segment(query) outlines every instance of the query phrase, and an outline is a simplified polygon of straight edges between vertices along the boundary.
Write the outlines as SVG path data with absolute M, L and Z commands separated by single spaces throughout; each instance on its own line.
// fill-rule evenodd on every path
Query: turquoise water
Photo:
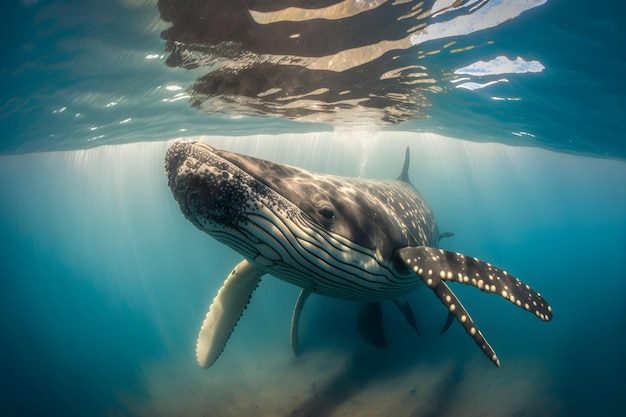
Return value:
M 454 54 L 433 54 L 427 59 L 437 86 L 449 86 L 429 95 L 428 117 L 386 127 L 340 126 L 225 112 L 210 114 L 190 107 L 187 89 L 208 70 L 166 67 L 165 43 L 158 34 L 170 25 L 161 20 L 156 2 L 23 2 L 7 6 L 14 17 L 2 31 L 11 46 L 2 52 L 2 101 L 0 157 L 0 331 L 2 335 L 0 416 L 454 416 L 619 416 L 626 371 L 626 283 L 626 174 L 622 90 L 624 27 L 617 2 L 598 8 L 549 0 L 500 25 L 457 37 L 460 45 L 486 45 Z M 163 165 L 165 150 L 174 138 L 198 135 L 214 146 L 320 172 L 364 178 L 397 178 L 407 144 L 412 150 L 411 180 L 431 205 L 441 230 L 456 233 L 441 243 L 444 248 L 479 257 L 508 270 L 541 292 L 553 307 L 554 319 L 546 324 L 500 299 L 468 287 L 452 286 L 499 355 L 503 365 L 497 370 L 456 324 L 439 336 L 447 312 L 428 290 L 420 289 L 406 297 L 413 307 L 423 337 L 417 337 L 391 302 L 383 305 L 388 348 L 379 351 L 360 338 L 356 324 L 358 304 L 312 295 L 301 320 L 301 355 L 296 358 L 290 351 L 289 322 L 299 289 L 269 276 L 264 278 L 219 360 L 208 371 L 197 367 L 194 356 L 196 336 L 206 310 L 225 277 L 241 257 L 186 222 L 167 186 Z M 479 77 L 468 81 L 485 83 L 505 76 L 509 80 L 476 90 L 450 87 L 453 70 L 500 55 L 542 63 L 544 71 Z M 436 50 L 448 37 L 404 52 Z

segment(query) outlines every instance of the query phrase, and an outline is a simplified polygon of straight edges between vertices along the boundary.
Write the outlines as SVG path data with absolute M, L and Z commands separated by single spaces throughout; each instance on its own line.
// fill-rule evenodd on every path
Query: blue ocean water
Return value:
M 454 416 L 609 416 L 621 414 L 626 370 L 626 187 L 624 96 L 621 85 L 626 34 L 620 2 L 600 6 L 560 1 L 526 2 L 534 7 L 500 24 L 453 38 L 465 52 L 428 54 L 451 42 L 449 36 L 407 49 L 406 54 L 422 51 L 435 86 L 424 109 L 428 116 L 388 126 L 339 126 L 273 114 L 265 117 L 231 109 L 210 114 L 190 106 L 190 87 L 207 69 L 165 66 L 168 55 L 160 32 L 168 28 L 155 1 L 61 2 L 32 0 L 3 4 L 11 18 L 2 29 L 9 48 L 2 50 L 0 141 L 0 302 L 0 416 Z M 301 356 L 293 357 L 288 339 L 291 314 L 299 289 L 269 276 L 264 278 L 219 360 L 208 370 L 199 369 L 194 358 L 195 339 L 208 305 L 240 256 L 195 228 L 182 215 L 167 186 L 163 165 L 165 150 L 176 138 L 197 136 L 214 146 L 320 172 L 364 178 L 397 178 L 406 145 L 412 150 L 411 179 L 432 207 L 441 230 L 455 232 L 441 247 L 484 259 L 510 271 L 542 293 L 554 308 L 554 319 L 546 324 L 498 298 L 456 284 L 453 288 L 500 356 L 502 367 L 496 370 L 456 323 L 443 335 L 438 335 L 447 312 L 425 288 L 407 296 L 414 309 L 422 337 L 409 328 L 391 302 L 383 305 L 388 348 L 380 351 L 360 339 L 356 326 L 357 304 L 312 295 L 301 320 Z M 540 62 L 543 71 L 482 75 L 454 74 L 455 70 L 499 56 Z M 484 83 L 507 79 L 479 89 L 455 88 L 462 83 Z M 483 11 L 508 2 L 468 2 Z M 240 2 L 258 11 L 264 2 Z M 250 105 L 241 94 L 241 107 Z

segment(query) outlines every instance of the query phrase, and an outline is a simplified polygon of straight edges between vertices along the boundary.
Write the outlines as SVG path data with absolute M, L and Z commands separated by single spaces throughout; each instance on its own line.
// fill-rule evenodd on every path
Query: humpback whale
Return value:
M 292 346 L 295 353 L 298 319 L 305 301 L 311 293 L 361 302 L 368 306 L 365 316 L 379 318 L 380 307 L 375 304 L 385 300 L 394 300 L 425 284 L 446 307 L 450 318 L 455 319 L 489 359 L 499 368 L 498 357 L 448 283 L 466 284 L 499 296 L 545 321 L 552 320 L 552 309 L 543 297 L 529 286 L 504 270 L 476 258 L 438 248 L 438 240 L 451 234 L 440 234 L 431 209 L 410 181 L 408 177 L 410 154 L 407 148 L 402 172 L 396 180 L 375 180 L 327 175 L 214 148 L 204 143 L 173 143 L 166 152 L 165 167 L 169 186 L 185 217 L 201 230 L 240 253 L 244 258 L 229 274 L 212 303 L 201 327 L 196 347 L 196 356 L 200 367 L 209 368 L 219 356 L 263 275 L 268 274 L 298 286 L 302 290 L 295 307 L 292 322 Z M 412 326 L 415 321 L 409 305 L 396 303 Z

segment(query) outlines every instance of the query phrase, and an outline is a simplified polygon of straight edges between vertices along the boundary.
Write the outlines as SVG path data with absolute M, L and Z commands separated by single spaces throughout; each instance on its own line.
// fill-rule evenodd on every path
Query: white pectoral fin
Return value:
M 253 292 L 257 287 L 264 272 L 255 267 L 244 259 L 230 273 L 219 290 L 208 311 L 201 327 L 196 346 L 196 355 L 198 363 L 202 368 L 208 368 L 214 363 L 223 350 L 226 343 L 247 305 Z

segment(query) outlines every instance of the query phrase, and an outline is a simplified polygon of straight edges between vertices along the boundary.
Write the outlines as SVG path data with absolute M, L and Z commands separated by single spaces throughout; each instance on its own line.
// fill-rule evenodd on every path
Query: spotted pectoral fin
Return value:
M 203 369 L 211 366 L 222 352 L 226 343 L 247 305 L 253 292 L 257 287 L 264 272 L 256 268 L 244 259 L 230 273 L 219 290 L 211 305 L 203 323 L 197 340 L 196 353 L 198 363 Z
M 490 292 L 500 295 L 516 305 L 534 313 L 537 317 L 548 322 L 552 317 L 552 312 L 550 307 L 543 297 L 528 286 L 504 271 L 478 259 L 469 257 L 456 253 L 428 247 L 411 247 L 400 249 L 399 254 L 405 265 L 422 278 L 428 287 L 432 289 L 438 297 L 488 357 L 499 367 L 499 361 L 493 350 L 484 338 L 463 306 L 444 281 L 454 281 L 474 286 L 485 292 Z
M 400 255 L 404 262 L 414 271 L 417 266 L 417 272 L 424 280 L 428 286 L 429 280 L 440 279 L 444 281 L 451 281 L 474 286 L 487 293 L 493 293 L 506 299 L 517 306 L 534 314 L 543 321 L 550 321 L 552 317 L 552 309 L 544 298 L 529 286 L 505 271 L 481 260 L 458 253 L 427 247 L 402 248 Z
M 306 301 L 311 293 L 308 289 L 302 289 L 295 304 L 292 316 L 291 327 L 291 345 L 294 355 L 298 356 L 298 330 L 300 315 L 304 305 Z
M 472 337 L 475 342 L 487 357 L 498 367 L 500 367 L 500 362 L 495 351 L 484 337 L 465 308 L 460 301 L 444 281 L 439 281 L 438 285 L 433 290 L 437 296 L 447 307 L 452 315 L 456 318 L 468 335 Z

